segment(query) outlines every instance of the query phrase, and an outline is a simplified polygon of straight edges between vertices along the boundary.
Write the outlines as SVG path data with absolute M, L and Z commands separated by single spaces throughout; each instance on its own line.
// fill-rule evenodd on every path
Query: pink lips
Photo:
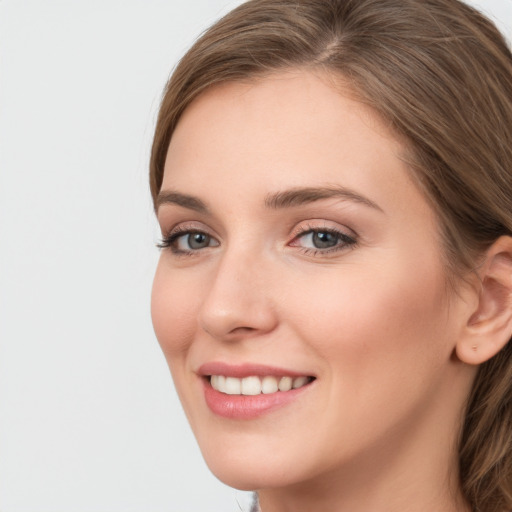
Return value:
M 205 363 L 199 368 L 198 373 L 203 376 L 216 375 L 222 375 L 232 377 L 242 378 L 255 375 L 260 376 L 283 376 L 298 377 L 304 375 L 295 371 L 277 367 L 272 367 L 264 365 L 250 364 L 234 365 L 218 362 Z
M 253 395 L 249 396 L 243 395 L 229 395 L 216 390 L 210 385 L 209 376 L 214 375 L 241 378 L 253 376 L 263 377 L 270 376 L 281 377 L 279 376 L 299 377 L 305 375 L 300 373 L 282 368 L 272 367 L 263 365 L 245 364 L 236 366 L 218 362 L 203 364 L 197 372 L 202 377 L 205 400 L 207 405 L 213 413 L 219 416 L 231 419 L 253 419 L 287 405 L 295 400 L 309 388 L 310 383 L 300 388 L 287 391 L 278 391 L 274 393 Z

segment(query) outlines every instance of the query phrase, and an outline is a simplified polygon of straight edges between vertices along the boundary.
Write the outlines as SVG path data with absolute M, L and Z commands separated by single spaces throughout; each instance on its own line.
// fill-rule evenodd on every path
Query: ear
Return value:
M 470 316 L 457 343 L 456 352 L 459 359 L 468 364 L 477 365 L 487 361 L 499 352 L 508 342 L 512 336 L 512 237 L 502 235 L 487 251 L 483 262 L 477 271 L 479 278 L 479 288 L 475 292 L 478 296 L 475 309 Z

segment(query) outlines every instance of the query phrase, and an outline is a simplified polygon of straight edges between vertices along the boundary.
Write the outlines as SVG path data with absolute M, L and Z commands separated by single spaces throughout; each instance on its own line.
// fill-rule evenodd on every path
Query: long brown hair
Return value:
M 166 88 L 157 123 L 150 163 L 150 184 L 154 202 L 161 187 L 165 160 L 172 133 L 186 107 L 206 89 L 222 82 L 248 79 L 285 68 L 320 68 L 349 83 L 359 100 L 371 106 L 406 143 L 409 151 L 407 157 L 412 173 L 437 213 L 442 232 L 448 275 L 457 276 L 472 268 L 484 250 L 500 236 L 512 234 L 512 55 L 503 37 L 492 23 L 480 13 L 458 0 L 251 0 L 237 8 L 215 24 L 200 38 L 179 63 Z M 459 446 L 461 488 L 475 512 L 502 512 L 512 509 L 512 342 L 508 344 L 500 353 L 480 367 L 468 403 Z

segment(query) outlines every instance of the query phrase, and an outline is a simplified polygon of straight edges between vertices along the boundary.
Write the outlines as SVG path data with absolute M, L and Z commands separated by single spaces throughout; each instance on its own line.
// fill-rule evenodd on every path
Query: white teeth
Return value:
M 225 384 L 223 392 L 227 394 L 233 395 L 237 395 L 241 394 L 241 383 L 240 379 L 232 377 L 226 377 L 225 380 Z
M 272 376 L 265 376 L 262 380 L 261 387 L 262 393 L 267 394 L 274 393 L 278 391 L 278 385 L 277 378 Z
M 241 379 L 241 393 L 244 395 L 257 395 L 261 393 L 261 382 L 259 378 L 255 376 L 252 376 Z
M 282 391 L 288 391 L 292 389 L 292 379 L 291 377 L 287 377 L 285 376 L 284 378 L 283 376 L 279 382 L 279 390 Z
M 287 376 L 282 377 L 266 376 L 261 378 L 257 376 L 250 376 L 242 379 L 220 375 L 212 375 L 210 378 L 211 387 L 220 392 L 231 395 L 245 395 L 250 396 L 275 393 L 279 391 L 284 392 L 299 388 L 309 383 L 311 378 L 304 376 L 294 378 Z
M 308 383 L 309 380 L 308 377 L 299 377 L 294 379 L 292 385 L 293 389 L 296 389 L 301 387 Z

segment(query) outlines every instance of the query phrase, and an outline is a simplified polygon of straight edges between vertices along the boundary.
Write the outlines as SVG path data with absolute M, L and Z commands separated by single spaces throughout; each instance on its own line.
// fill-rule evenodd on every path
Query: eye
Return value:
M 332 232 L 322 231 L 314 231 L 304 235 L 302 238 L 303 244 L 306 244 L 318 249 L 325 249 L 333 247 L 337 245 L 339 240 L 338 234 Z
M 211 247 L 215 247 L 219 245 L 218 241 L 207 233 L 195 230 L 196 231 L 190 230 L 184 231 L 180 229 L 166 237 L 164 237 L 162 241 L 158 246 L 163 249 L 170 248 L 173 253 L 178 254 L 187 254 Z
M 182 235 L 177 237 L 173 240 L 173 244 L 175 248 L 179 251 L 197 250 L 205 248 L 210 246 L 212 240 L 210 236 L 205 233 L 197 232 L 194 232 Z
M 295 236 L 295 237 L 289 245 L 295 247 L 303 248 L 306 252 L 313 251 L 316 253 L 327 253 L 348 248 L 357 244 L 356 239 L 340 231 L 332 229 L 324 229 L 309 229 Z

